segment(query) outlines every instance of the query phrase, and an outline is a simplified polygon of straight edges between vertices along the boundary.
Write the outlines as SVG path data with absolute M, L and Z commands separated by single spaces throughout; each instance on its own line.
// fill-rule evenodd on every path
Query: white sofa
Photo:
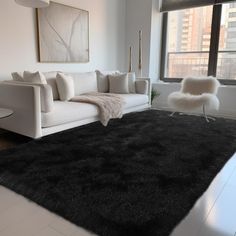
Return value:
M 93 122 L 98 120 L 98 114 L 99 112 L 97 106 L 85 103 L 71 102 L 65 102 L 59 100 L 58 92 L 56 82 L 56 72 L 49 72 L 45 74 L 47 81 L 47 85 L 43 85 L 48 89 L 51 89 L 53 96 L 53 109 L 49 112 L 44 112 L 42 96 L 45 96 L 40 86 L 21 83 L 16 83 L 12 81 L 5 81 L 0 84 L 0 107 L 12 109 L 14 112 L 12 116 L 0 120 L 0 128 L 5 129 L 20 134 L 33 138 L 37 138 L 57 132 Z M 121 94 L 125 101 L 123 113 L 127 113 L 140 110 L 145 109 L 150 107 L 150 93 L 151 89 L 150 80 L 147 78 L 138 78 L 135 82 L 136 93 L 128 94 Z M 95 72 L 90 72 L 86 73 L 76 73 L 72 74 L 75 86 L 75 95 L 79 95 L 88 92 L 98 91 L 98 80 Z

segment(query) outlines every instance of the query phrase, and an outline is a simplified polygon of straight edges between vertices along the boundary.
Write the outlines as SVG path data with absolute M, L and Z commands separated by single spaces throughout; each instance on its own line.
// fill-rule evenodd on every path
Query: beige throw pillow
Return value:
M 108 76 L 110 75 L 119 74 L 121 73 L 118 71 L 102 71 L 102 72 L 98 70 L 94 71 L 96 72 L 97 78 L 97 82 L 98 92 L 103 93 L 108 93 L 109 91 L 109 80 Z
M 44 77 L 43 73 L 39 72 L 40 71 L 34 72 L 24 71 L 23 75 L 23 79 L 25 83 L 26 82 L 37 84 L 47 84 L 47 82 L 45 76 Z
M 74 86 L 74 81 L 72 77 L 68 75 L 66 75 L 62 73 L 57 73 L 56 80 L 58 90 L 59 94 L 60 100 L 64 101 L 68 101 L 72 99 L 75 95 Z
M 24 82 L 23 76 L 22 73 L 16 72 L 15 72 L 11 73 L 11 74 L 14 81 L 23 82 Z
M 110 93 L 123 94 L 128 94 L 129 92 L 128 75 L 126 74 L 116 74 L 114 75 L 110 75 L 108 76 L 109 80 L 109 91 Z

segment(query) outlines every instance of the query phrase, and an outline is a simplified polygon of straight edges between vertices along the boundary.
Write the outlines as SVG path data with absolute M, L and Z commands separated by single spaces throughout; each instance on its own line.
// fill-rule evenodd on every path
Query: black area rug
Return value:
M 151 111 L 128 114 L 123 119 L 111 121 L 106 129 L 98 122 L 49 136 L 0 153 L 0 183 L 5 186 L 21 194 L 76 224 L 102 236 L 167 236 L 188 212 L 210 184 L 213 179 L 223 166 L 232 156 L 236 150 L 236 121 L 221 119 L 208 123 L 202 117 L 190 116 L 180 116 L 168 117 L 169 112 Z

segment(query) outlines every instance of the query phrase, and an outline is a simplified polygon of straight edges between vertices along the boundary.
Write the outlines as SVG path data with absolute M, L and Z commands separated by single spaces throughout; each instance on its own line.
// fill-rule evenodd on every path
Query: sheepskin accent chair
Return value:
M 211 76 L 209 77 L 203 77 L 199 78 L 195 77 L 191 77 L 183 79 L 181 86 L 181 90 L 177 92 L 171 93 L 168 98 L 168 103 L 170 107 L 176 111 L 184 112 L 191 111 L 198 108 L 202 107 L 204 116 L 208 123 L 210 118 L 206 114 L 206 108 L 213 110 L 218 110 L 220 105 L 219 100 L 216 96 L 219 88 L 220 84 L 216 78 Z

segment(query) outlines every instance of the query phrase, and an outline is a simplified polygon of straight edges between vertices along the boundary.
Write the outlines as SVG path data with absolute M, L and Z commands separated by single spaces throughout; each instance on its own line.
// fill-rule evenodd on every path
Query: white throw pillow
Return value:
M 110 75 L 108 76 L 109 80 L 109 91 L 110 93 L 123 94 L 128 94 L 129 92 L 128 75 L 129 74 L 116 74 L 114 75 Z
M 57 73 L 56 80 L 58 90 L 59 94 L 60 100 L 65 101 L 67 101 L 71 99 L 75 96 L 74 85 L 74 81 L 72 77 L 68 75 L 66 75 L 62 73 Z
M 47 82 L 45 76 L 44 77 L 43 73 L 39 72 L 40 71 L 34 72 L 24 71 L 23 76 L 24 82 L 26 82 L 38 84 L 47 84 Z
M 60 100 L 59 94 L 56 82 L 56 77 L 57 73 L 63 73 L 60 71 L 54 71 L 50 72 L 45 72 L 43 73 L 46 79 L 48 85 L 50 85 L 52 89 L 53 96 L 53 100 Z
M 130 72 L 129 74 L 128 72 L 128 77 L 129 89 L 129 93 L 136 93 L 135 84 L 136 77 L 134 72 Z
M 16 72 L 15 72 L 11 73 L 11 74 L 14 81 L 24 82 L 24 81 L 22 73 Z

